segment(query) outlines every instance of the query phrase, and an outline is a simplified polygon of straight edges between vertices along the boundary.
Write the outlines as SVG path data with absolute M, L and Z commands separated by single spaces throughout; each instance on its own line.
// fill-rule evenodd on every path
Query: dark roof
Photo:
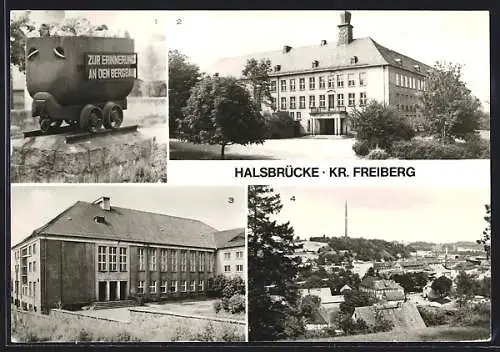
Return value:
M 403 301 L 405 298 L 405 296 L 403 292 L 399 291 L 388 291 L 384 293 L 384 299 L 388 301 Z
M 394 326 L 394 330 L 407 329 L 425 328 L 426 326 L 416 306 L 416 305 L 407 302 L 402 304 L 396 308 L 387 308 L 372 306 L 360 307 L 356 307 L 353 316 L 360 318 L 366 322 L 368 326 L 372 326 L 376 324 L 376 312 L 378 311 L 385 319 L 390 321 Z
M 245 245 L 245 229 L 243 228 L 230 229 L 232 230 L 221 231 L 214 233 L 214 237 L 215 243 L 216 248 L 222 248 L 239 247 Z
M 374 277 L 365 277 L 360 284 L 360 286 L 368 288 L 377 290 L 396 289 L 402 289 L 402 288 L 399 284 L 392 280 L 381 279 Z
M 67 236 L 111 240 L 119 240 L 133 242 L 205 248 L 216 248 L 213 235 L 217 230 L 201 221 L 185 218 L 112 206 L 110 211 L 102 209 L 99 205 L 81 201 L 78 201 L 45 225 L 34 231 L 30 237 L 39 235 Z M 103 223 L 94 221 L 97 216 L 105 217 Z
M 353 68 L 371 66 L 378 66 L 389 65 L 418 73 L 415 69 L 414 65 L 420 66 L 420 73 L 425 74 L 431 67 L 407 56 L 400 54 L 381 45 L 369 37 L 364 38 L 354 39 L 350 44 L 337 46 L 335 42 L 328 42 L 325 46 L 320 44 L 293 48 L 289 51 L 285 53 L 281 50 L 249 54 L 244 56 L 224 58 L 219 60 L 208 72 L 223 75 L 238 77 L 242 77 L 242 71 L 246 63 L 247 59 L 254 58 L 257 60 L 264 59 L 269 59 L 272 66 L 280 65 L 282 69 L 276 74 L 288 74 L 296 72 L 311 71 L 322 71 L 326 69 L 332 69 Z M 318 67 L 313 69 L 311 64 L 316 59 L 319 63 Z M 351 64 L 351 60 L 355 55 L 358 60 L 356 64 Z M 401 58 L 401 65 L 395 60 Z

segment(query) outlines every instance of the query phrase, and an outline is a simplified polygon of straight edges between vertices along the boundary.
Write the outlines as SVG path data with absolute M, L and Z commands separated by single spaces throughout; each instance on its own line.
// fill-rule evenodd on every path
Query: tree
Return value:
M 356 307 L 360 307 L 369 306 L 373 304 L 376 300 L 370 296 L 365 292 L 357 290 L 349 290 L 345 292 L 344 297 L 344 301 L 340 305 L 340 310 L 350 316 L 352 315 Z
M 294 231 L 289 222 L 280 223 L 272 219 L 283 209 L 279 194 L 274 193 L 273 189 L 267 186 L 250 186 L 248 192 L 248 268 L 249 276 L 248 281 L 249 313 L 249 339 L 253 341 L 273 340 L 286 338 L 303 330 L 299 305 L 299 293 L 294 282 L 302 259 L 293 256 L 297 246 L 294 241 Z M 273 286 L 272 296 L 266 287 Z
M 18 67 L 19 71 L 25 72 L 25 53 L 26 41 L 29 33 L 33 33 L 36 29 L 36 28 L 29 18 L 30 11 L 25 11 L 22 15 L 18 16 L 12 15 L 10 19 L 10 63 L 13 65 Z
M 246 65 L 242 71 L 243 78 L 244 76 L 251 87 L 253 96 L 255 102 L 259 107 L 264 102 L 270 102 L 272 98 L 270 90 L 270 79 L 269 75 L 272 71 L 271 66 L 271 61 L 268 59 L 262 59 L 258 62 L 255 58 L 247 59 Z
M 178 123 L 183 120 L 182 110 L 186 105 L 191 93 L 191 90 L 201 78 L 198 66 L 188 62 L 188 57 L 182 54 L 177 50 L 169 50 L 168 55 L 168 77 L 169 99 L 169 130 L 171 135 L 175 134 L 178 128 Z
M 320 297 L 313 295 L 307 295 L 302 298 L 300 303 L 300 307 L 301 315 L 305 317 L 307 320 L 312 321 L 320 308 L 321 302 L 321 301 Z
M 488 223 L 483 231 L 481 240 L 477 240 L 477 243 L 483 245 L 486 255 L 486 256 L 489 261 L 491 254 L 491 206 L 488 204 L 485 205 L 486 213 L 484 220 Z
M 375 277 L 376 275 L 375 271 L 373 267 L 373 266 L 369 268 L 363 277 L 363 279 L 367 277 Z
M 442 297 L 446 296 L 450 292 L 452 285 L 452 280 L 444 276 L 441 276 L 433 281 L 431 288 L 435 291 Z
M 414 137 L 415 132 L 409 121 L 398 113 L 392 106 L 385 105 L 375 101 L 371 101 L 363 110 L 358 110 L 354 112 L 352 119 L 357 140 L 363 142 L 367 143 L 369 149 L 381 148 L 389 151 L 394 142 L 404 140 L 409 140 Z
M 458 298 L 459 306 L 461 307 L 467 302 L 474 297 L 477 291 L 479 291 L 479 286 L 472 276 L 467 274 L 465 271 L 460 271 L 458 275 L 455 279 L 456 289 L 456 294 Z
M 480 110 L 481 104 L 479 100 L 473 96 L 462 79 L 461 65 L 450 63 L 440 63 L 438 62 L 430 72 L 426 82 L 426 88 L 421 97 L 421 109 L 425 123 L 425 128 L 429 134 L 433 135 L 439 139 L 443 144 L 453 142 L 455 138 L 460 138 L 465 139 L 468 135 L 472 134 L 479 128 Z
M 248 92 L 237 79 L 230 77 L 206 77 L 193 88 L 186 106 L 183 110 L 184 118 L 181 123 L 179 137 L 184 140 L 197 143 L 217 144 L 221 146 L 221 159 L 224 159 L 225 147 L 234 143 L 243 145 L 264 143 L 265 129 L 264 119 L 252 101 Z

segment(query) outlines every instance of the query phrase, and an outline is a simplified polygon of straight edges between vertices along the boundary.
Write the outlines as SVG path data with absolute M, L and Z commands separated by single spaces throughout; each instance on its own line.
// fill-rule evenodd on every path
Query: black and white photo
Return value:
M 199 11 L 170 13 L 168 23 L 174 23 L 169 44 L 169 114 L 171 159 L 197 160 L 206 159 L 489 159 L 489 149 L 489 15 L 486 11 Z
M 166 65 L 165 14 L 148 11 L 66 11 L 62 10 L 34 11 L 10 11 L 10 94 L 11 182 L 166 182 L 166 167 L 168 152 Z
M 159 185 L 148 187 L 115 185 L 45 186 L 17 186 L 12 187 L 11 276 L 11 341 L 21 343 L 46 342 L 95 342 L 246 341 L 246 187 L 167 187 Z
M 310 187 L 250 186 L 248 198 L 249 341 L 363 342 L 410 342 L 490 340 L 491 334 L 490 319 L 491 313 L 491 215 L 489 187 L 438 188 L 434 187 Z

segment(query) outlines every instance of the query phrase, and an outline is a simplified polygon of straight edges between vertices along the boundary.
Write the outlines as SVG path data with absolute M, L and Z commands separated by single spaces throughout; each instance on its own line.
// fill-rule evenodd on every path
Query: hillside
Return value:
M 347 250 L 352 253 L 356 253 L 356 259 L 368 261 L 391 260 L 397 259 L 399 257 L 406 258 L 410 257 L 411 247 L 398 243 L 376 239 L 354 238 L 344 237 L 311 237 L 310 241 L 322 242 L 328 244 L 329 248 L 336 251 L 341 250 Z

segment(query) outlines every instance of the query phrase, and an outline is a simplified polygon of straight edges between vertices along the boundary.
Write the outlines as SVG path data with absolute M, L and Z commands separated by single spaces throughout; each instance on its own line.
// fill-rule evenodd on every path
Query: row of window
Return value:
M 160 282 L 159 293 L 167 293 L 184 292 L 188 292 L 188 282 L 185 280 L 179 280 L 181 281 L 174 280 L 168 281 L 164 280 Z M 191 280 L 189 283 L 189 292 L 199 292 L 204 291 L 204 280 L 199 280 L 198 282 L 195 280 Z M 155 280 L 151 280 L 149 283 L 149 293 L 154 294 L 158 292 L 158 282 Z M 142 295 L 145 291 L 145 281 L 142 280 L 138 282 L 137 292 Z
M 224 265 L 224 272 L 226 273 L 230 273 L 231 271 L 231 265 Z M 236 265 L 236 272 L 238 273 L 243 272 L 243 265 L 238 265 L 240 264 Z
M 296 99 L 295 95 L 288 98 L 286 97 L 281 97 L 280 102 L 280 110 L 297 109 Z M 318 105 L 321 109 L 326 107 L 326 97 L 328 97 L 328 108 L 334 108 L 335 94 L 330 94 L 327 96 L 323 95 L 319 95 Z M 359 106 L 365 106 L 367 103 L 367 97 L 366 92 L 360 92 L 359 95 Z M 356 93 L 348 93 L 348 106 L 356 106 Z M 306 96 L 299 96 L 299 100 L 298 109 L 306 109 Z M 336 95 L 337 101 L 335 106 L 344 106 L 344 94 L 340 93 Z M 309 108 L 316 108 L 316 95 L 309 95 Z
M 32 261 L 34 262 L 28 262 L 28 272 L 36 272 L 36 261 Z
M 102 272 L 107 271 L 114 272 L 118 271 L 117 269 L 119 268 L 119 271 L 127 271 L 127 248 L 119 247 L 119 267 L 118 268 L 117 262 L 117 247 L 98 246 L 98 270 Z
M 33 244 L 26 247 L 21 250 L 21 255 L 26 256 L 24 255 L 28 255 L 30 256 L 36 254 L 37 249 L 36 244 L 37 243 L 33 243 Z M 14 254 L 15 259 L 19 259 L 20 255 L 19 251 L 15 251 Z
M 160 255 L 160 272 L 168 272 L 168 265 L 170 262 L 170 271 L 173 272 L 181 271 L 179 272 L 187 272 L 188 255 L 189 253 L 189 268 L 190 272 L 194 272 L 198 269 L 199 272 L 204 272 L 206 267 L 206 257 L 208 257 L 208 264 L 207 271 L 211 273 L 213 266 L 213 255 L 210 253 L 196 251 L 159 249 Z M 148 271 L 157 271 L 157 248 L 148 248 Z M 144 271 L 146 266 L 145 257 L 145 248 L 138 248 L 139 262 L 139 270 Z
M 409 88 L 418 90 L 423 91 L 426 89 L 425 82 L 425 80 L 423 79 L 405 75 L 398 73 L 396 73 L 396 86 L 401 87 Z
M 27 286 L 26 284 L 22 285 L 22 296 L 26 296 L 35 298 L 36 294 L 36 282 L 29 281 Z M 15 292 L 16 294 L 17 292 L 17 283 L 16 281 Z
M 309 77 L 308 82 L 308 90 L 316 90 L 316 83 L 318 83 L 318 89 L 323 89 L 343 88 L 345 87 L 346 74 L 338 74 L 336 75 L 314 77 Z M 352 73 L 347 73 L 347 87 L 355 87 L 357 84 L 362 87 L 367 85 L 366 72 L 362 72 L 358 74 Z M 290 92 L 296 91 L 296 79 L 294 78 L 289 80 L 283 79 L 280 80 L 280 92 L 286 92 L 288 88 Z M 306 89 L 306 78 L 298 78 L 298 87 L 301 92 Z M 273 80 L 271 83 L 271 92 L 276 92 L 277 88 L 277 81 Z
M 241 251 L 239 251 L 235 253 L 236 255 L 236 259 L 243 259 L 243 252 Z M 231 252 L 224 252 L 224 259 L 226 260 L 230 260 L 231 258 Z

